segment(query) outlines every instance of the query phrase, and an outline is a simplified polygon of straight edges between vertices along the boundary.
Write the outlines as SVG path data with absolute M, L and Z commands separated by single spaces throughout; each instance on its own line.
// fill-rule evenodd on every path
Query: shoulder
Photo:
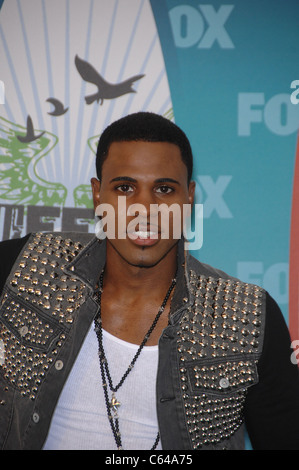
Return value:
M 266 299 L 267 293 L 264 288 L 254 284 L 245 282 L 207 264 L 202 263 L 189 255 L 187 266 L 189 281 L 189 288 L 194 295 L 198 296 L 198 291 L 204 292 L 208 291 L 208 298 L 214 295 L 218 302 L 221 298 L 223 302 L 229 301 L 233 311 L 235 309 L 241 310 L 244 308 L 251 311 L 257 310 L 264 316 L 266 308 Z
M 230 275 L 223 271 L 201 262 L 189 255 L 188 257 L 187 268 L 189 280 L 189 287 L 194 295 L 198 296 L 198 291 L 204 292 L 209 291 L 208 297 L 215 295 L 215 299 L 225 301 L 230 300 L 230 304 L 235 308 L 239 309 L 243 307 L 252 311 L 256 309 L 261 313 L 265 313 L 266 307 L 266 300 L 267 292 L 261 287 L 257 285 L 245 282 L 237 278 Z
M 40 244 L 47 246 L 52 243 L 53 245 L 53 249 L 58 249 L 59 244 L 63 244 L 64 249 L 73 244 L 78 244 L 78 246 L 83 247 L 87 245 L 95 238 L 93 234 L 77 232 L 55 232 L 51 233 L 47 232 L 31 233 L 22 238 L 7 240 L 0 242 L 0 295 L 7 279 L 19 255 L 29 241 L 30 250 L 34 250 Z

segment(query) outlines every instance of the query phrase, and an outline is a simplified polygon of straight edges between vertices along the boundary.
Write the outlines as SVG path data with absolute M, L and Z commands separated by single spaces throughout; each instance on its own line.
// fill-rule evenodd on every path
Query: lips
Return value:
M 158 228 L 148 227 L 138 227 L 138 230 L 132 230 L 128 231 L 128 236 L 132 241 L 135 244 L 143 246 L 149 246 L 153 245 L 158 242 L 159 236 L 159 232 Z

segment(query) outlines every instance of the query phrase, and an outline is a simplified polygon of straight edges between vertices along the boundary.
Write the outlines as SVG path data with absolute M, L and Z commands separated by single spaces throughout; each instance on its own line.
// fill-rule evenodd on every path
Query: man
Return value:
M 162 214 L 150 219 L 151 209 L 161 205 L 182 208 L 194 202 L 194 184 L 191 180 L 192 168 L 192 152 L 186 135 L 173 123 L 152 113 L 137 113 L 121 119 L 107 128 L 100 137 L 96 162 L 98 179 L 91 179 L 96 214 L 101 207 L 113 208 L 115 236 L 102 212 L 102 241 L 88 234 L 72 233 L 32 234 L 21 240 L 6 241 L 1 244 L 1 284 L 2 296 L 0 336 L 2 342 L 0 399 L 1 417 L 0 442 L 3 449 L 165 449 L 169 450 L 210 449 L 244 449 L 244 425 L 248 431 L 254 449 L 299 449 L 299 398 L 298 367 L 292 363 L 289 334 L 281 313 L 273 299 L 261 288 L 243 283 L 193 258 L 185 249 L 184 238 L 177 239 L 171 226 L 167 237 L 163 237 Z M 120 197 L 126 201 L 125 232 L 121 226 Z M 169 224 L 179 223 L 182 235 L 184 221 L 182 216 L 178 221 L 169 211 Z M 138 223 L 134 225 L 136 203 L 141 206 Z

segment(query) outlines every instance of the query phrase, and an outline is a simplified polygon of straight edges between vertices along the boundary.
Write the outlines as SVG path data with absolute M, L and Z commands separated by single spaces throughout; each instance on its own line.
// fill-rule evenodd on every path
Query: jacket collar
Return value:
M 89 287 L 92 292 L 94 292 L 99 279 L 100 274 L 104 268 L 106 260 L 106 240 L 101 241 L 94 237 L 92 239 L 73 260 L 73 261 L 66 266 L 65 271 L 71 273 L 77 277 Z M 178 241 L 178 252 L 177 256 L 178 262 L 177 277 L 177 281 L 171 305 L 170 320 L 174 322 L 182 307 L 186 307 L 190 301 L 188 265 L 189 255 L 188 251 L 184 247 L 184 238 Z
M 92 292 L 94 291 L 98 282 L 101 273 L 105 265 L 106 259 L 106 240 L 101 241 L 94 236 L 91 240 L 74 259 L 73 261 L 66 266 L 65 271 L 70 273 L 78 278 L 88 286 Z

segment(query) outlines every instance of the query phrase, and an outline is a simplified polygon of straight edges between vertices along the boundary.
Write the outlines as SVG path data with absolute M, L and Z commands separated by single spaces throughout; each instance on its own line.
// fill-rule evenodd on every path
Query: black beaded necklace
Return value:
M 108 418 L 118 450 L 123 450 L 119 424 L 118 409 L 121 404 L 116 398 L 115 394 L 122 385 L 130 372 L 133 368 L 143 348 L 148 340 L 164 310 L 171 293 L 176 283 L 176 278 L 172 280 L 171 284 L 159 310 L 151 326 L 145 336 L 131 362 L 118 384 L 114 387 L 113 385 L 103 345 L 103 335 L 101 315 L 101 297 L 103 290 L 103 282 L 104 270 L 101 274 L 99 281 L 99 287 L 97 291 L 97 295 L 100 308 L 96 318 L 94 319 L 95 330 L 98 340 L 98 345 L 102 382 Z M 151 450 L 155 450 L 158 444 L 160 437 L 158 433 L 153 446 Z M 111 401 L 109 400 L 108 389 L 108 385 L 112 394 Z

